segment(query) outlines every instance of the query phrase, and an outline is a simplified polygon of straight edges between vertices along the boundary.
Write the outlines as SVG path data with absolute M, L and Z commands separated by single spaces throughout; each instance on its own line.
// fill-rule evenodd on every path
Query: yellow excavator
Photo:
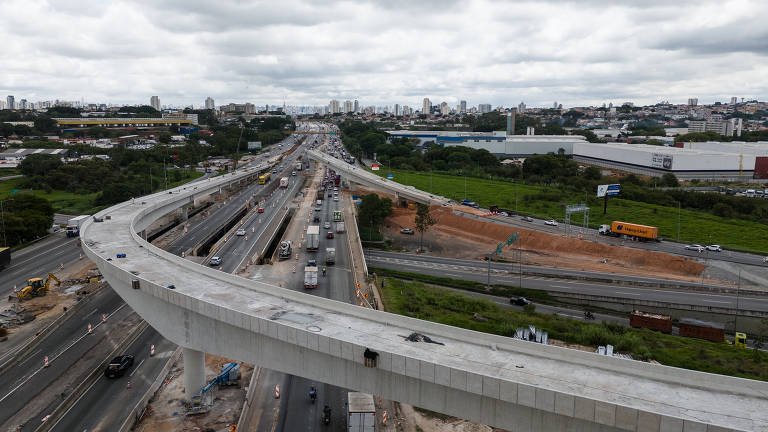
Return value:
M 27 286 L 17 292 L 17 296 L 19 300 L 26 300 L 35 297 L 45 296 L 49 290 L 51 280 L 54 280 L 58 286 L 61 282 L 53 273 L 49 273 L 46 279 L 40 278 L 30 278 L 27 282 Z

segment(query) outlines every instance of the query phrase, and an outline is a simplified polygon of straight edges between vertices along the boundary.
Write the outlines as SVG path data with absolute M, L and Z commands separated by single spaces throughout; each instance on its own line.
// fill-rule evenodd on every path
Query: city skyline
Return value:
M 389 106 L 406 104 L 418 107 L 423 98 L 455 107 L 464 99 L 469 107 L 484 104 L 514 106 L 522 100 L 530 107 L 546 107 L 556 100 L 564 106 L 593 106 L 630 101 L 643 106 L 663 100 L 681 104 L 694 97 L 702 103 L 727 102 L 734 96 L 763 100 L 768 99 L 767 29 L 759 21 L 768 7 L 756 1 L 678 3 L 644 2 L 641 7 L 627 1 L 605 9 L 598 2 L 562 3 L 551 1 L 516 4 L 514 8 L 499 2 L 431 2 L 382 4 L 374 2 L 314 4 L 307 2 L 243 5 L 238 2 L 159 2 L 138 7 L 126 1 L 54 4 L 11 0 L 0 5 L 0 12 L 7 20 L 0 33 L 7 44 L 1 93 L 30 101 L 60 99 L 121 104 L 147 104 L 150 94 L 173 106 L 202 106 L 208 95 L 219 101 L 276 105 L 323 106 L 330 100 L 359 100 L 362 105 Z M 23 29 L 46 28 L 58 35 L 54 40 Z

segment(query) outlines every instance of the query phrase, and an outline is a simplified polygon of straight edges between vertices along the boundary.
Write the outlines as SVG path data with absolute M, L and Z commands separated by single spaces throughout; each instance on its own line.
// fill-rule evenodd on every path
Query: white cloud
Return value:
M 490 0 L 446 1 L 307 1 L 169 0 L 165 1 L 91 0 L 7 0 L 0 3 L 0 38 L 3 42 L 1 92 L 34 101 L 57 98 L 119 103 L 146 103 L 153 94 L 160 95 L 162 103 L 200 105 L 207 95 L 219 102 L 248 101 L 256 103 L 327 104 L 328 100 L 359 98 L 364 105 L 399 103 L 418 107 L 425 95 L 434 102 L 466 100 L 471 104 L 513 105 L 524 99 L 528 105 L 549 105 L 555 100 L 566 105 L 598 104 L 607 101 L 652 103 L 665 98 L 679 103 L 692 96 L 704 101 L 725 100 L 731 96 L 765 99 L 768 94 L 768 26 L 764 25 L 768 5 L 759 0 L 675 2 L 659 1 L 613 1 L 609 7 L 604 1 L 561 1 L 511 2 Z

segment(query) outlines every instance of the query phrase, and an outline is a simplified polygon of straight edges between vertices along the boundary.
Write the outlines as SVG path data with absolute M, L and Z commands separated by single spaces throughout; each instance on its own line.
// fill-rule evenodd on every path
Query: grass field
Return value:
M 759 351 L 736 348 L 726 344 L 668 335 L 644 329 L 634 329 L 612 324 L 589 323 L 547 314 L 521 312 L 503 308 L 487 300 L 477 299 L 420 283 L 391 278 L 379 278 L 379 289 L 382 294 L 385 309 L 390 312 L 463 328 L 506 336 L 512 336 L 517 328 L 525 327 L 531 324 L 548 332 L 551 338 L 574 344 L 594 347 L 612 343 L 618 352 L 630 353 L 638 359 L 653 359 L 666 365 L 701 371 L 768 381 L 768 355 Z M 476 312 L 488 320 L 480 321 L 472 319 Z M 380 288 L 381 280 L 386 280 L 385 288 Z
M 384 169 L 374 172 L 381 176 L 394 175 L 394 181 L 457 200 L 469 199 L 486 208 L 491 205 L 496 205 L 536 217 L 563 220 L 565 205 L 587 202 L 591 209 L 589 223 L 592 228 L 617 220 L 659 227 L 659 236 L 676 241 L 678 230 L 678 209 L 615 198 L 611 198 L 608 203 L 607 214 L 603 216 L 603 200 L 592 195 L 587 196 L 554 188 L 516 184 L 509 182 L 460 177 L 422 172 Z M 768 227 L 762 224 L 744 220 L 723 218 L 706 213 L 682 209 L 680 213 L 680 241 L 705 244 L 718 244 L 726 248 L 764 253 L 768 252 Z M 581 224 L 582 214 L 572 216 L 573 223 Z

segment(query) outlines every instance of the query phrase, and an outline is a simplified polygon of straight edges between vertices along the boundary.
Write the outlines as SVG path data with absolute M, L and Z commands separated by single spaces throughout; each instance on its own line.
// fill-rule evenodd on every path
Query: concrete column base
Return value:
M 206 384 L 205 367 L 205 353 L 203 352 L 188 348 L 183 348 L 184 372 L 184 385 L 186 398 L 190 398 L 199 394 L 202 388 Z

